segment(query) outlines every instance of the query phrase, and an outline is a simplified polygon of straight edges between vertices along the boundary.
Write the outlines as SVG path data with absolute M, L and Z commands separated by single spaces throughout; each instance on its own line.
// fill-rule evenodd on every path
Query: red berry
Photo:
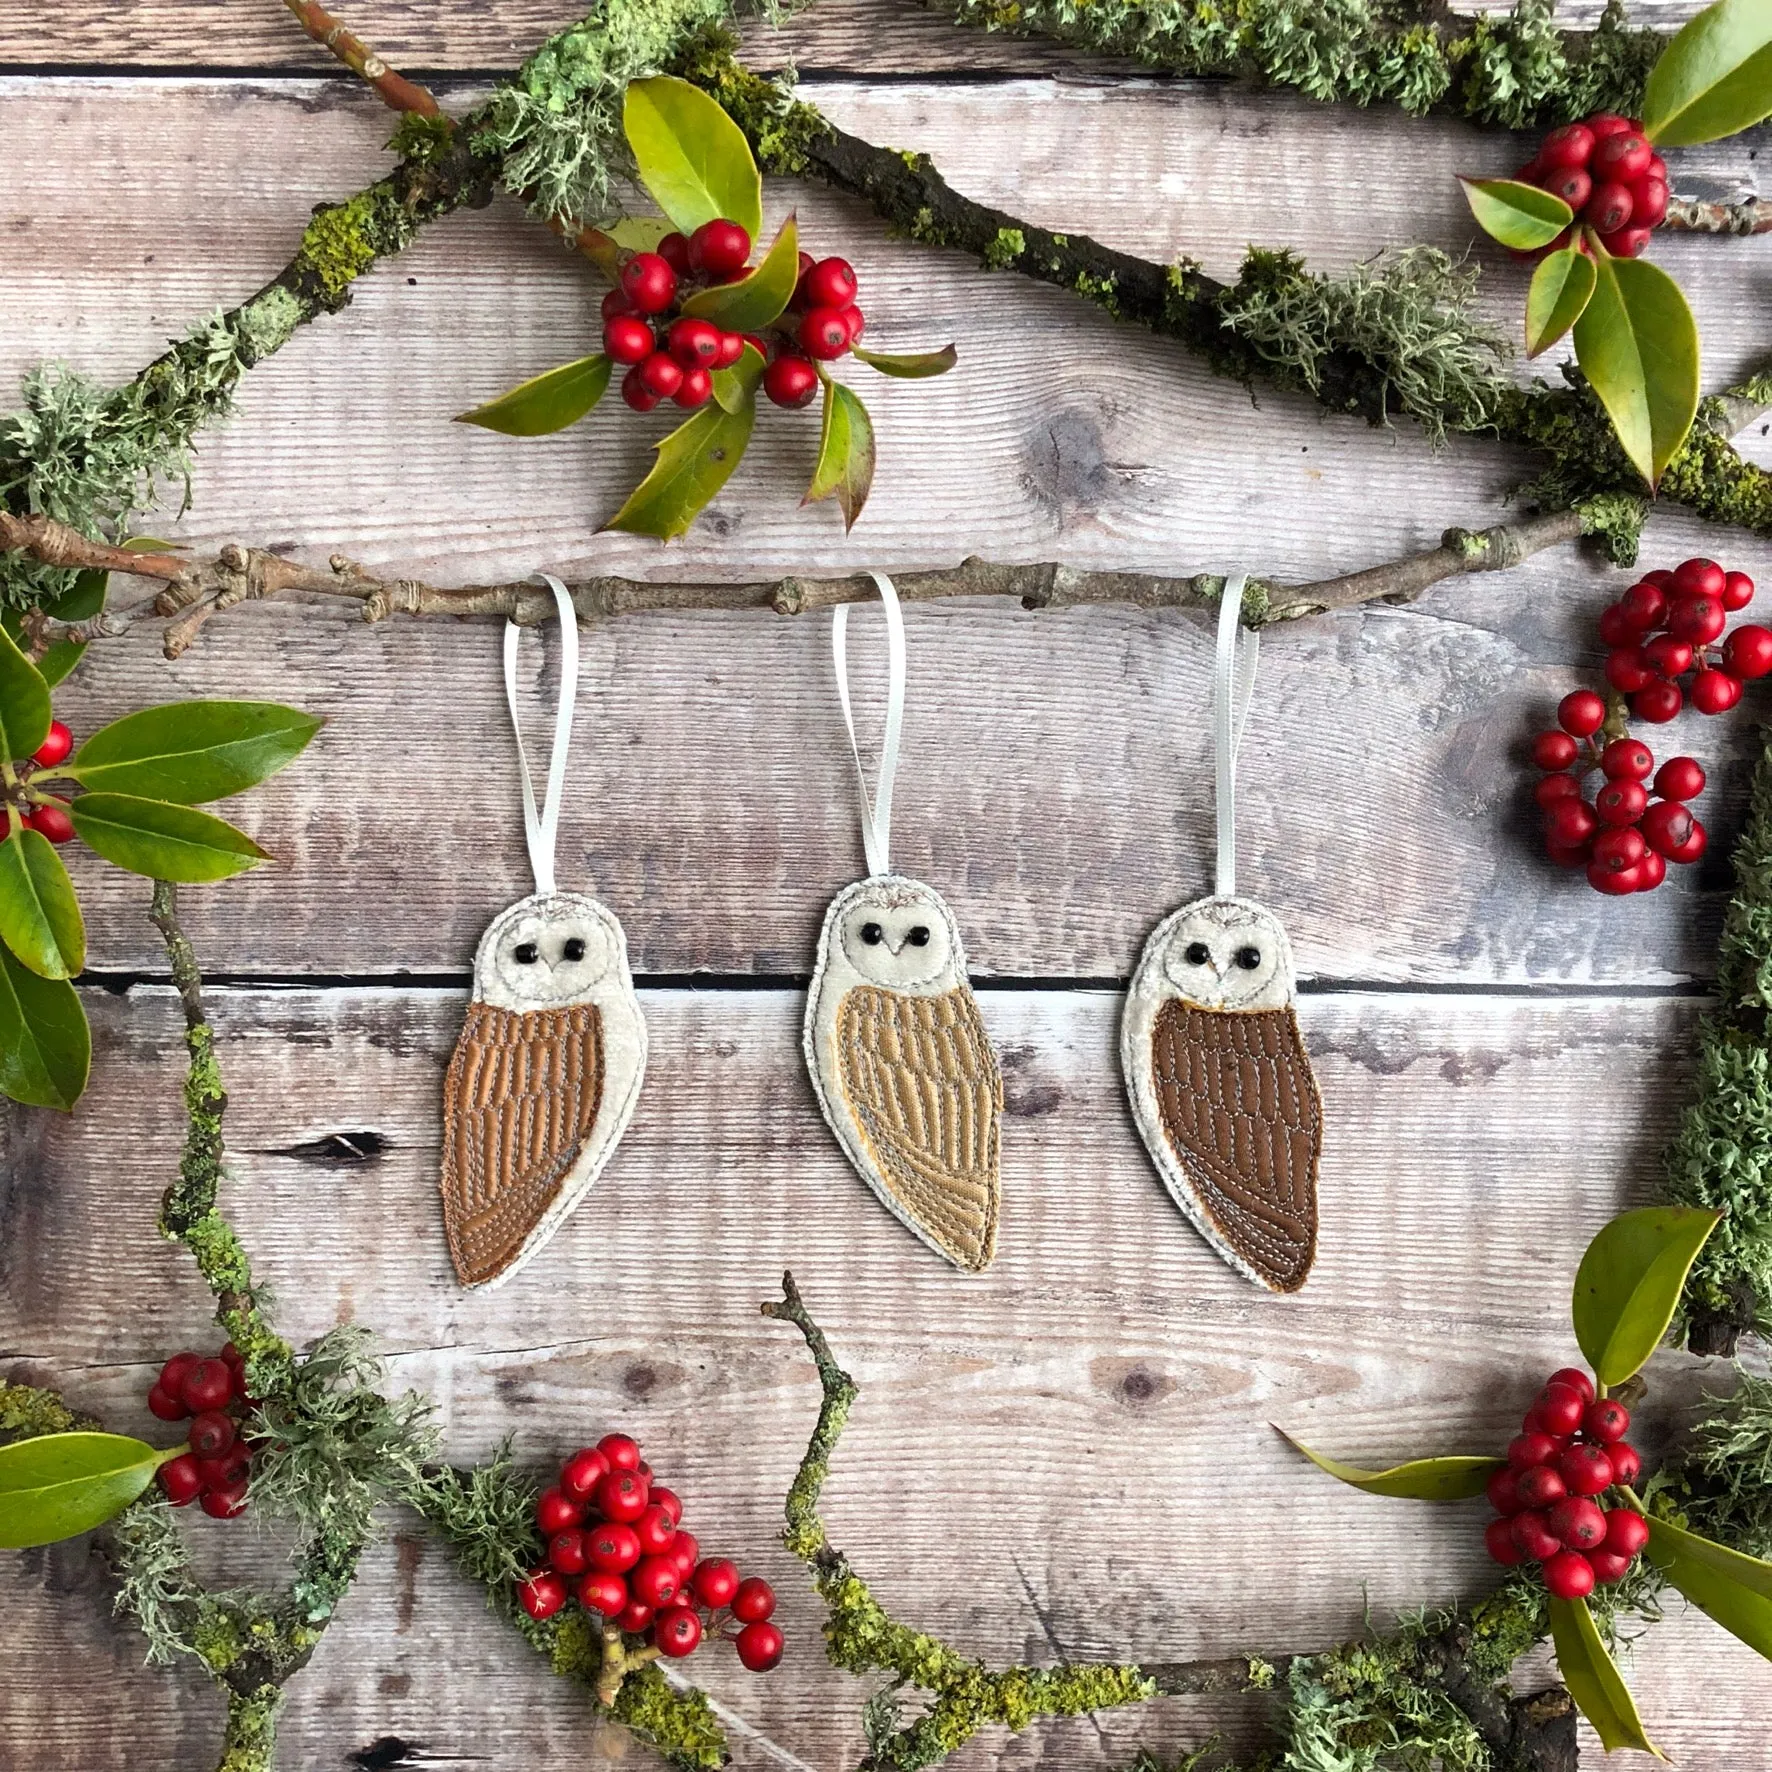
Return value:
M 550 1539 L 559 1532 L 582 1523 L 585 1511 L 582 1503 L 568 1496 L 559 1487 L 551 1487 L 541 1492 L 536 1505 L 536 1522 L 544 1538 Z
M 675 1598 L 683 1581 L 674 1558 L 659 1553 L 643 1557 L 633 1570 L 629 1580 L 633 1597 L 656 1608 L 664 1608 Z
M 632 315 L 621 315 L 606 321 L 603 330 L 604 351 L 616 364 L 631 365 L 642 362 L 656 348 L 652 328 L 644 321 Z
M 191 1413 L 178 1397 L 169 1393 L 161 1384 L 157 1383 L 148 1391 L 147 1402 L 150 1412 L 159 1419 L 170 1422 L 184 1419 Z
M 747 230 L 735 222 L 724 219 L 716 219 L 703 224 L 689 237 L 688 247 L 690 263 L 712 282 L 723 282 L 735 277 L 746 265 L 752 249 L 752 239 Z
M 666 261 L 678 278 L 687 277 L 692 270 L 689 239 L 679 231 L 673 231 L 664 235 L 657 244 L 656 251 Z
M 524 1610 L 535 1620 L 543 1621 L 552 1616 L 564 1605 L 567 1597 L 567 1585 L 557 1574 L 547 1568 L 539 1568 L 532 1571 L 518 1586 L 518 1599 Z
M 250 1474 L 251 1458 L 249 1449 L 237 1442 L 227 1452 L 215 1459 L 196 1459 L 198 1474 L 206 1487 L 217 1489 L 242 1489 Z
M 1514 1539 L 1513 1520 L 1505 1517 L 1492 1520 L 1485 1529 L 1485 1542 L 1489 1555 L 1497 1562 L 1506 1566 L 1515 1566 L 1526 1559 Z
M 229 1416 L 217 1410 L 207 1410 L 197 1415 L 191 1423 L 188 1438 L 192 1453 L 200 1460 L 220 1458 L 234 1443 L 236 1438 L 235 1424 Z
M 1536 1428 L 1532 1428 L 1515 1437 L 1507 1447 L 1506 1456 L 1509 1467 L 1519 1473 L 1545 1463 L 1554 1457 L 1558 1448 L 1552 1437 Z
M 668 262 L 656 252 L 639 252 L 629 259 L 620 271 L 620 287 L 632 308 L 642 314 L 662 312 L 670 306 L 676 295 L 677 277 Z
M 1578 213 L 1588 201 L 1593 188 L 1593 181 L 1588 171 L 1581 167 L 1569 166 L 1550 170 L 1544 177 L 1544 188 L 1559 197 Z
M 1708 645 L 1722 634 L 1726 621 L 1726 615 L 1719 594 L 1694 594 L 1677 597 L 1670 612 L 1668 626 L 1670 633 L 1695 645 Z
M 193 1414 L 223 1409 L 231 1399 L 233 1392 L 233 1377 L 226 1363 L 220 1359 L 202 1358 L 195 1361 L 185 1372 L 179 1392 L 180 1399 Z
M 1594 808 L 1601 821 L 1612 826 L 1634 825 L 1643 815 L 1648 805 L 1648 792 L 1638 780 L 1613 780 L 1607 782 L 1595 796 Z
M 649 1504 L 635 1522 L 633 1529 L 642 1551 L 649 1554 L 661 1552 L 668 1548 L 676 1532 L 676 1527 L 667 1511 L 654 1500 L 649 1500 Z
M 1613 258 L 1633 259 L 1641 256 L 1652 240 L 1653 231 L 1650 227 L 1634 223 L 1631 225 L 1600 236 L 1600 243 Z
M 1630 587 L 1615 605 L 1633 627 L 1642 632 L 1650 632 L 1660 627 L 1665 619 L 1667 604 L 1666 593 L 1661 587 L 1645 579 Z
M 1663 800 L 1655 803 L 1645 813 L 1640 826 L 1644 838 L 1650 849 L 1664 857 L 1672 857 L 1690 838 L 1694 821 L 1688 808 L 1681 801 Z
M 682 1504 L 674 1492 L 660 1484 L 651 1487 L 649 1494 L 649 1502 L 664 1509 L 674 1526 L 680 1523 L 682 1516 Z
M 1535 1511 L 1527 1511 L 1514 1516 L 1509 1523 L 1514 1544 L 1524 1559 L 1543 1560 L 1558 1553 L 1561 1548 L 1560 1540 L 1549 1529 L 1545 1514 Z
M 562 1466 L 559 1487 L 570 1498 L 581 1501 L 589 1498 L 597 1482 L 609 1470 L 608 1462 L 600 1452 L 593 1448 L 585 1448 L 575 1453 Z
M 1594 845 L 1594 861 L 1609 871 L 1618 872 L 1636 865 L 1646 848 L 1643 836 L 1633 828 L 1608 827 L 1596 835 Z
M 1581 1430 L 1585 1438 L 1603 1445 L 1621 1440 L 1629 1430 L 1630 1412 L 1618 1399 L 1600 1399 L 1588 1404 L 1582 1419 Z
M 1556 1471 L 1571 1494 L 1589 1496 L 1601 1493 L 1613 1483 L 1614 1475 L 1611 1460 L 1603 1448 L 1588 1444 L 1577 1444 L 1567 1447 L 1557 1458 Z
M 852 304 L 840 311 L 847 327 L 849 341 L 852 347 L 861 340 L 866 328 L 866 318 L 860 307 Z
M 1505 1465 L 1491 1476 L 1486 1486 L 1486 1494 L 1491 1504 L 1499 1515 L 1509 1516 L 1521 1510 L 1522 1505 L 1517 1492 L 1518 1471 Z
M 1596 144 L 1591 161 L 1595 177 L 1635 182 L 1647 174 L 1653 150 L 1640 134 L 1623 132 L 1607 137 Z
M 618 286 L 605 294 L 601 301 L 600 310 L 601 317 L 605 322 L 619 316 L 631 315 L 634 311 L 622 289 Z
M 1598 142 L 1613 134 L 1640 134 L 1640 127 L 1635 121 L 1617 114 L 1600 112 L 1593 114 L 1584 121 L 1597 147 Z
M 1586 737 L 1597 731 L 1604 722 L 1606 710 L 1604 699 L 1592 690 L 1577 690 L 1564 697 L 1558 707 L 1558 724 L 1567 732 L 1577 738 Z
M 1588 840 L 1597 829 L 1597 821 L 1590 807 L 1578 797 L 1562 797 L 1550 808 L 1545 817 L 1546 838 L 1562 848 L 1575 848 Z
M 1567 847 L 1546 841 L 1546 849 L 1547 855 L 1555 865 L 1566 868 L 1585 867 L 1588 860 L 1586 845 Z
M 770 1584 L 761 1577 L 749 1577 L 741 1581 L 731 1603 L 732 1614 L 742 1623 L 752 1623 L 767 1620 L 775 1609 L 776 1597 Z
M 1670 198 L 1669 188 L 1665 180 L 1645 176 L 1633 183 L 1633 225 L 1645 229 L 1651 229 L 1660 224 L 1665 218 Z
M 779 335 L 772 334 L 768 337 L 755 333 L 746 333 L 741 335 L 743 342 L 752 347 L 766 364 L 772 360 L 776 344 L 779 343 Z
M 1632 697 L 1630 705 L 1633 714 L 1650 723 L 1661 724 L 1673 720 L 1682 709 L 1684 699 L 1680 687 L 1674 683 L 1659 679 L 1650 683 Z
M 572 1576 L 583 1574 L 588 1566 L 585 1533 L 577 1528 L 568 1528 L 551 1536 L 548 1546 L 548 1562 L 561 1575 Z
M 804 287 L 808 307 L 829 307 L 843 311 L 854 303 L 858 286 L 855 272 L 849 262 L 839 257 L 829 257 L 817 262 L 806 275 Z
M 1585 1551 L 1600 1545 L 1606 1538 L 1607 1531 L 1606 1516 L 1593 1500 L 1579 1496 L 1568 1496 L 1551 1509 L 1547 1523 L 1565 1547 L 1572 1550 Z
M 584 1575 L 578 1582 L 576 1591 L 580 1604 L 587 1610 L 612 1618 L 619 1614 L 629 1603 L 629 1593 L 627 1585 L 620 1575 L 607 1572 L 595 1572 Z
M 40 804 L 27 816 L 26 823 L 54 844 L 63 844 L 71 840 L 75 833 L 73 823 L 65 807 L 57 803 Z
M 1669 597 L 1674 593 L 1675 585 L 1674 572 L 1666 569 L 1655 569 L 1643 574 L 1641 582 L 1653 585 L 1661 589 Z
M 1603 773 L 1612 780 L 1641 781 L 1649 776 L 1654 766 L 1653 756 L 1648 747 L 1640 741 L 1628 737 L 1610 741 L 1602 752 L 1600 760 Z M 1564 1374 L 1575 1369 L 1565 1369 L 1549 1379 L 1548 1384 L 1566 1384 L 1570 1381 Z M 1591 1401 L 1592 1385 L 1587 1383 L 1586 1394 Z
M 788 408 L 802 408 L 810 403 L 818 390 L 819 383 L 817 373 L 806 359 L 795 356 L 780 356 L 764 372 L 763 383 L 765 394 L 776 405 Z
M 1594 185 L 1590 196 L 1586 199 L 1583 214 L 1584 221 L 1603 237 L 1625 229 L 1631 222 L 1634 198 L 1630 185 L 1614 180 L 1608 180 Z
M 1557 1470 L 1547 1463 L 1538 1463 L 1520 1473 L 1517 1483 L 1517 1494 L 1527 1510 L 1536 1510 L 1546 1508 L 1562 1500 L 1569 1488 Z
M 1581 1422 L 1585 1401 L 1579 1390 L 1553 1382 L 1544 1387 L 1535 1405 L 1542 1430 L 1546 1435 L 1558 1437 L 1575 1433 Z M 1636 784 L 1611 783 L 1604 792 L 1610 792 Z M 1608 823 L 1627 822 L 1613 818 Z M 1643 793 L 1639 785 L 1636 792 Z
M 692 1578 L 692 1590 L 697 1601 L 711 1609 L 719 1609 L 731 1603 L 740 1583 L 739 1571 L 731 1560 L 723 1558 L 710 1558 L 697 1565 Z
M 1757 624 L 1742 624 L 1730 633 L 1723 644 L 1723 664 L 1732 676 L 1745 681 L 1758 679 L 1772 671 L 1772 630 Z
M 719 350 L 710 367 L 716 370 L 730 368 L 737 364 L 743 354 L 747 340 L 745 334 L 734 332 L 721 332 Z
M 1588 1559 L 1578 1551 L 1562 1550 L 1545 1560 L 1543 1571 L 1546 1586 L 1553 1596 L 1565 1600 L 1580 1598 L 1590 1593 L 1595 1585 L 1595 1571 Z
M 1609 648 L 1627 647 L 1638 642 L 1644 630 L 1631 620 L 1622 603 L 1607 606 L 1602 612 L 1597 622 L 1597 633 L 1602 644 Z
M 810 253 L 801 250 L 798 254 L 797 279 L 794 293 L 789 302 L 789 311 L 797 313 L 804 311 L 809 304 L 806 295 L 807 277 L 817 262 Z
M 645 1630 L 651 1623 L 655 1615 L 654 1608 L 631 1599 L 615 1618 L 616 1627 L 625 1632 L 637 1634 Z
M 636 1530 L 627 1524 L 608 1522 L 589 1528 L 585 1534 L 585 1553 L 591 1567 L 601 1572 L 621 1574 L 632 1568 L 640 1559 L 642 1550 Z
M 1684 801 L 1692 799 L 1702 792 L 1706 784 L 1706 777 L 1702 768 L 1694 758 L 1678 755 L 1664 763 L 1653 780 L 1656 793 L 1668 799 Z
M 1587 1552 L 1587 1558 L 1593 1569 L 1596 1582 L 1603 1585 L 1609 1585 L 1621 1580 L 1628 1571 L 1634 1559 L 1601 1548 Z
M 682 1582 L 688 1582 L 700 1557 L 699 1542 L 692 1533 L 679 1528 L 666 1553 L 676 1562 Z
M 1559 730 L 1550 730 L 1540 734 L 1534 739 L 1532 755 L 1535 766 L 1544 771 L 1564 771 L 1574 763 L 1579 752 L 1576 742 L 1567 734 Z
M 1609 683 L 1621 692 L 1628 695 L 1642 689 L 1654 680 L 1656 675 L 1642 647 L 1631 645 L 1612 649 L 1608 654 L 1605 666 L 1605 674 Z
M 1692 680 L 1688 691 L 1693 706 L 1705 715 L 1718 715 L 1736 706 L 1744 690 L 1740 679 L 1724 670 L 1706 668 L 1700 670 Z
M 1727 582 L 1727 576 L 1723 568 L 1714 561 L 1703 557 L 1694 557 L 1683 562 L 1673 570 L 1673 590 L 1680 595 L 1715 597 L 1720 598 Z
M 1676 677 L 1690 669 L 1693 662 L 1693 648 L 1688 641 L 1663 633 L 1652 638 L 1643 647 L 1644 656 L 1654 670 L 1664 677 Z
M 621 384 L 621 397 L 630 408 L 639 412 L 649 412 L 659 404 L 660 398 L 646 386 L 642 374 L 644 364 L 637 364 L 629 369 Z
M 1734 612 L 1746 607 L 1753 599 L 1755 587 L 1754 582 L 1747 574 L 1736 571 L 1726 573 L 1721 599 L 1726 610 Z
M 1666 875 L 1666 862 L 1662 856 L 1653 850 L 1647 850 L 1636 866 L 1637 884 L 1635 889 L 1639 891 L 1652 890 L 1662 884 Z
M 1561 800 L 1580 796 L 1580 782 L 1575 776 L 1564 773 L 1553 773 L 1542 778 L 1534 787 L 1534 798 L 1541 810 L 1548 811 Z
M 647 1483 L 635 1470 L 618 1466 L 598 1482 L 594 1494 L 596 1507 L 605 1519 L 613 1522 L 630 1523 L 637 1520 L 648 1504 L 649 1496 Z
M 166 1361 L 162 1368 L 157 1382 L 162 1389 L 175 1398 L 181 1396 L 184 1379 L 191 1369 L 198 1363 L 200 1356 L 192 1352 L 182 1351 Z
M 759 1621 L 748 1624 L 735 1638 L 735 1647 L 742 1664 L 750 1671 L 759 1673 L 772 1670 L 781 1660 L 785 1645 L 782 1633 L 773 1623 Z
M 848 328 L 840 310 L 834 307 L 814 305 L 808 308 L 801 320 L 797 335 L 799 344 L 813 358 L 823 361 L 835 359 L 850 349 Z
M 1608 1454 L 1612 1461 L 1615 1483 L 1627 1486 L 1634 1485 L 1641 1473 L 1641 1456 L 1635 1449 L 1627 1444 L 1619 1443 L 1608 1447 Z
M 1707 845 L 1707 834 L 1701 822 L 1694 816 L 1691 832 L 1686 842 L 1678 846 L 1666 859 L 1683 865 L 1696 862 L 1704 853 Z
M 637 366 L 640 381 L 647 391 L 662 399 L 673 395 L 682 383 L 684 372 L 680 364 L 665 352 L 655 351 Z
M 186 1506 L 202 1492 L 203 1485 L 196 1459 L 187 1452 L 160 1466 L 157 1475 L 162 1490 L 171 1505 L 177 1507 Z
M 1590 857 L 1585 871 L 1588 882 L 1594 889 L 1608 896 L 1624 896 L 1636 892 L 1644 882 L 1640 863 L 1621 869 L 1613 869 Z
M 1608 1510 L 1605 1515 L 1604 1546 L 1609 1552 L 1629 1558 L 1641 1552 L 1648 1543 L 1650 1532 L 1647 1520 L 1632 1508 L 1625 1507 Z
M 711 371 L 705 367 L 698 367 L 685 371 L 678 387 L 672 398 L 680 408 L 695 409 L 705 404 L 712 397 L 712 382 Z
M 61 720 L 55 719 L 51 723 L 44 741 L 32 754 L 34 762 L 46 767 L 54 767 L 66 759 L 74 748 L 71 730 Z
M 203 1511 L 212 1517 L 226 1519 L 236 1517 L 244 1511 L 246 1487 L 243 1482 L 231 1486 L 208 1488 L 201 1497 L 200 1504 Z
M 696 1613 L 688 1606 L 677 1605 L 664 1608 L 659 1612 L 653 1628 L 653 1640 L 661 1655 L 674 1659 L 688 1656 L 698 1647 L 702 1636 L 702 1625 Z
M 690 316 L 673 321 L 667 335 L 667 348 L 670 354 L 685 371 L 710 365 L 721 355 L 721 331 L 706 319 Z
M 1559 127 L 1548 134 L 1538 149 L 1537 160 L 1544 168 L 1568 166 L 1585 166 L 1594 150 L 1595 138 L 1592 131 L 1583 124 L 1576 123 Z

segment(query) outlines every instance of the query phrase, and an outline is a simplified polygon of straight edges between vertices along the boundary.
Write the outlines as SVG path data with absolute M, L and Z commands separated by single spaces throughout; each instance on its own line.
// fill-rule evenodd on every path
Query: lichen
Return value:
M 983 261 L 987 268 L 998 270 L 1009 269 L 1026 250 L 1025 234 L 1020 228 L 1005 227 L 999 228 L 983 255 Z
M 389 149 L 401 158 L 426 163 L 436 163 L 454 146 L 456 126 L 448 116 L 411 111 L 401 113 L 388 142 Z
M 374 193 L 366 190 L 339 204 L 319 207 L 304 231 L 294 262 L 297 272 L 314 278 L 327 305 L 340 306 L 351 283 L 380 257 L 375 232 L 380 215 Z
M 70 1410 L 57 1392 L 19 1383 L 0 1384 L 0 1443 L 95 1427 L 93 1419 Z

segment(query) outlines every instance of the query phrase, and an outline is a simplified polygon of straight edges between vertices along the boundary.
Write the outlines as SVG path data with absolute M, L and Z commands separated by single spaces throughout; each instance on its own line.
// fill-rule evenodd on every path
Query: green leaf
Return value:
M 299 755 L 322 725 L 322 719 L 275 703 L 197 700 L 141 710 L 101 728 L 84 743 L 62 772 L 89 788 L 190 804 L 226 797 L 268 779 Z
M 608 387 L 612 372 L 611 359 L 600 353 L 551 369 L 516 386 L 496 400 L 456 416 L 454 422 L 469 424 L 511 436 L 535 436 L 555 433 L 579 421 L 595 407 Z
M 743 226 L 754 240 L 761 228 L 761 178 L 743 133 L 721 107 L 706 93 L 678 78 L 660 76 L 629 82 L 624 103 L 624 128 L 642 182 L 678 230 L 687 235 L 706 222 L 724 217 Z
M 40 832 L 24 826 L 0 843 L 0 940 L 31 971 L 48 980 L 71 977 L 83 968 L 85 954 L 83 921 L 72 883 L 53 845 Z
M 116 1516 L 145 1490 L 160 1465 L 185 1450 L 181 1445 L 160 1449 L 136 1439 L 108 1433 L 79 1431 L 35 1436 L 0 1447 L 0 1547 L 15 1548 L 45 1545 L 81 1534 Z
M 1584 1599 L 1564 1600 L 1553 1597 L 1548 1601 L 1552 1633 L 1560 1674 L 1575 1703 L 1594 1728 L 1606 1752 L 1630 1747 L 1666 1759 L 1645 1733 L 1631 1695 L 1604 1644 Z
M 821 371 L 824 388 L 823 420 L 819 454 L 803 503 L 816 502 L 835 495 L 844 516 L 846 530 L 852 528 L 866 503 L 875 467 L 876 455 L 873 428 L 864 404 L 852 391 Z
M 88 619 L 103 609 L 108 589 L 109 573 L 101 570 L 86 570 L 77 574 L 74 583 L 64 595 L 40 605 L 41 612 L 51 619 L 70 622 Z M 56 641 L 34 663 L 47 686 L 53 688 L 71 673 L 86 650 L 86 642 Z M 10 609 L 0 616 L 0 626 L 15 642 L 24 643 L 21 613 Z
M 941 375 L 954 367 L 957 360 L 956 347 L 951 343 L 938 351 L 921 353 L 886 353 L 870 351 L 859 346 L 852 347 L 852 356 L 886 376 L 903 379 L 921 379 Z
M 755 419 L 755 391 L 762 364 L 755 350 L 748 346 L 739 363 L 728 373 L 737 378 L 736 406 L 729 408 L 718 395 L 657 444 L 655 466 L 604 527 L 667 539 L 684 532 L 730 477 L 749 442 Z
M 1718 0 L 1687 23 L 1670 42 L 1650 74 L 1645 91 L 1643 116 L 1644 134 L 1659 146 L 1688 146 L 1715 140 L 1741 131 L 1772 115 L 1772 8 L 1763 0 Z
M 1613 1218 L 1590 1242 L 1579 1264 L 1572 1295 L 1572 1317 L 1578 1343 L 1602 1386 L 1620 1385 L 1647 1361 L 1668 1329 L 1689 1269 L 1722 1213 L 1700 1208 L 1671 1206 L 1636 1209 Z
M 1593 259 L 1574 245 L 1547 255 L 1537 266 L 1528 293 L 1526 316 L 1527 356 L 1536 357 L 1560 339 L 1581 316 L 1593 294 L 1597 276 Z
M 1648 1552 L 1651 1561 L 1687 1599 L 1762 1656 L 1772 1661 L 1772 1563 L 1739 1553 L 1668 1522 L 1651 1518 Z
M 267 852 L 229 823 L 192 807 L 101 791 L 83 795 L 73 801 L 70 810 L 76 832 L 96 852 L 115 865 L 146 877 L 184 883 L 208 882 L 232 876 L 268 858 Z
M 1376 1472 L 1348 1465 L 1319 1454 L 1281 1429 L 1283 1436 L 1318 1467 L 1344 1483 L 1373 1495 L 1434 1501 L 1463 1500 L 1483 1494 L 1490 1477 L 1505 1465 L 1505 1460 L 1491 1457 L 1453 1456 L 1415 1460 Z
M 1459 179 L 1474 218 L 1485 232 L 1505 246 L 1515 250 L 1530 251 L 1549 244 L 1574 222 L 1574 211 L 1552 192 L 1512 179 Z
M 667 217 L 653 216 L 632 216 L 620 218 L 606 230 L 606 237 L 613 240 L 618 247 L 628 252 L 653 251 L 666 234 L 675 231 L 672 223 Z
M 796 218 L 791 214 L 784 222 L 764 259 L 755 269 L 737 281 L 709 286 L 688 296 L 682 304 L 684 314 L 707 319 L 727 331 L 755 332 L 775 321 L 786 309 L 798 279 L 798 252 Z
M 68 981 L 45 979 L 24 967 L 0 944 L 0 1093 L 27 1105 L 70 1111 L 86 1088 L 90 1057 L 90 1032 L 78 994 Z
M 10 634 L 0 630 L 0 745 L 7 759 L 15 760 L 29 756 L 44 742 L 52 717 L 49 687 L 41 673 L 26 657 Z
M 765 366 L 763 356 L 748 342 L 739 361 L 728 369 L 715 371 L 712 376 L 713 395 L 716 402 L 727 411 L 736 413 L 752 402 Z
M 1609 414 L 1622 447 L 1652 488 L 1690 431 L 1699 399 L 1700 346 L 1696 325 L 1678 285 L 1648 260 L 1614 259 L 1589 235 L 1596 262 L 1596 290 L 1573 330 L 1578 362 Z

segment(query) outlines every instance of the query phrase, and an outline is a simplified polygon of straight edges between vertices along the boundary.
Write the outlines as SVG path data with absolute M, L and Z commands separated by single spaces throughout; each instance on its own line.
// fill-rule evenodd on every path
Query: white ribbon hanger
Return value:
M 1236 897 L 1235 780 L 1237 760 L 1248 718 L 1259 656 L 1259 633 L 1240 624 L 1247 574 L 1227 578 L 1222 592 L 1217 637 L 1213 711 L 1217 845 L 1215 893 L 1221 897 Z
M 870 878 L 890 873 L 890 836 L 893 790 L 901 742 L 906 682 L 906 649 L 901 607 L 894 586 L 884 573 L 870 572 L 880 592 L 886 616 L 888 639 L 888 700 L 877 787 L 871 796 L 857 740 L 847 670 L 847 604 L 839 604 L 834 612 L 832 634 L 833 658 L 839 697 L 855 765 L 861 801 L 864 850 Z
M 503 657 L 506 692 L 519 759 L 526 841 L 538 896 L 555 892 L 555 851 L 579 675 L 579 639 L 576 611 L 565 585 L 552 575 L 537 574 L 552 588 L 558 609 L 562 648 L 561 687 L 548 766 L 545 798 L 539 814 L 518 709 L 516 671 L 519 640 L 522 629 L 514 620 L 506 620 Z

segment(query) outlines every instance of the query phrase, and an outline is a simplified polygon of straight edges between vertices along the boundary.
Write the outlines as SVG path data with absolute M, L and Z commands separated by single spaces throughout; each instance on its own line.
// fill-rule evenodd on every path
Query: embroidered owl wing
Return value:
M 594 1004 L 522 1013 L 477 1002 L 471 1004 L 446 1077 L 441 1187 L 447 1241 L 459 1280 L 470 1288 L 498 1280 L 525 1251 L 557 1199 L 596 1120 L 601 1103 L 605 1071 L 601 1017 Z
M 1320 1098 L 1293 1010 L 1212 1011 L 1172 998 L 1160 1008 L 1153 1032 L 1153 1083 L 1163 1131 L 1190 1185 L 1200 1227 L 1245 1271 L 1272 1290 L 1288 1293 L 1303 1285 L 1314 1259 L 1317 1230 L 1316 1185 L 1321 1136 Z
M 942 995 L 927 998 L 861 985 L 847 993 L 838 1011 L 836 1040 L 841 1093 L 855 1129 L 872 1162 L 869 1179 L 891 1209 L 956 1265 L 974 1272 L 986 1266 L 994 1254 L 999 1208 L 999 1142 L 1003 1100 L 1000 1072 L 973 995 L 964 984 Z

